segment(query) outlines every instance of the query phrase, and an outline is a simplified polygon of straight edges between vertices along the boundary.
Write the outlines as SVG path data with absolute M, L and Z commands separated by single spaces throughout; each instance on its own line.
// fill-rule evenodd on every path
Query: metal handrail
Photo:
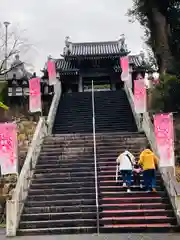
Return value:
M 99 204 L 98 193 L 98 189 L 97 172 L 97 161 L 96 144 L 96 136 L 95 119 L 95 113 L 94 96 L 94 84 L 92 79 L 92 114 L 93 130 L 93 137 L 94 153 L 94 162 L 95 178 L 95 186 L 96 202 L 96 212 L 97 228 L 97 232 L 99 235 Z

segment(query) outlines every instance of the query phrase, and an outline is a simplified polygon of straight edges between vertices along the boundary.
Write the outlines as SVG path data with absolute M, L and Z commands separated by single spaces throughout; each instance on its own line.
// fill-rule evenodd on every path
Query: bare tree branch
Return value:
M 22 64 L 23 64 L 23 62 L 19 63 L 17 65 L 13 65 L 9 64 L 12 63 L 13 59 L 17 54 L 21 53 L 21 56 L 23 53 L 23 55 L 27 53 L 32 46 L 32 45 L 28 43 L 28 40 L 22 35 L 24 34 L 26 30 L 20 30 L 17 28 L 11 29 L 13 28 L 9 27 L 8 35 L 8 39 L 7 44 L 8 45 L 7 50 L 7 58 L 6 60 L 5 57 L 5 35 L 5 31 L 4 26 L 3 28 L 1 24 L 0 29 L 0 75 L 2 75 L 6 74 L 10 71 Z M 7 68 L 6 70 L 5 68 L 5 63 L 7 59 Z

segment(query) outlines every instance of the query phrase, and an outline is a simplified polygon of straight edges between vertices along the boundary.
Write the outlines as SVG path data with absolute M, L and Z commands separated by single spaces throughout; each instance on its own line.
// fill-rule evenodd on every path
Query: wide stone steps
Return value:
M 147 193 L 139 186 L 132 185 L 130 193 L 127 193 L 127 188 L 122 186 L 122 177 L 120 173 L 117 183 L 115 179 L 116 173 L 116 157 L 126 149 L 133 153 L 138 160 L 141 149 L 148 142 L 143 134 L 137 133 L 137 129 L 128 100 L 124 91 L 118 91 L 116 92 L 100 92 L 95 93 L 95 107 L 97 164 L 98 198 L 98 210 L 96 204 L 95 173 L 92 125 L 92 104 L 91 93 L 86 93 L 68 94 L 62 98 L 57 111 L 52 135 L 45 138 L 38 161 L 36 166 L 31 184 L 21 217 L 18 233 L 18 235 L 70 234 L 89 233 L 97 233 L 97 221 L 99 217 L 100 233 L 106 233 L 159 232 L 178 231 L 178 225 L 170 202 L 159 173 L 157 173 L 157 193 Z M 144 186 L 142 174 L 141 182 Z
M 137 130 L 133 117 L 131 109 L 126 95 L 124 91 L 121 91 L 104 93 L 94 92 L 95 111 L 96 121 L 95 120 L 96 128 L 96 132 L 105 132 L 128 131 L 132 131 L 132 132 Z M 53 130 L 53 133 L 83 133 L 92 132 L 92 104 L 91 93 L 87 99 L 86 94 L 80 93 L 74 96 L 70 95 L 63 97 L 57 111 L 55 122 Z

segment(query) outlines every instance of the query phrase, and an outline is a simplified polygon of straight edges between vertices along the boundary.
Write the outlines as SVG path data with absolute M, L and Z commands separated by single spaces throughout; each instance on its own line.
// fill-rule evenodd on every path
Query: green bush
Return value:
M 169 75 L 164 75 L 160 77 L 160 82 L 157 86 L 156 85 L 152 91 L 152 95 L 151 108 L 153 111 L 172 112 L 178 112 L 180 109 L 180 79 L 175 76 Z

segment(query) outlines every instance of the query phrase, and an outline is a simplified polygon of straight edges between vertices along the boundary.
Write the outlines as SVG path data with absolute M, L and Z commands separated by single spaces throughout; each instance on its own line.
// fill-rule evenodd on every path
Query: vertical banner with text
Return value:
M 130 77 L 129 74 L 130 76 L 129 71 L 129 60 L 128 56 L 124 57 L 121 57 L 120 60 L 120 65 L 122 69 L 121 78 L 122 81 L 130 81 Z
M 29 80 L 29 111 L 32 112 L 40 112 L 42 111 L 41 94 L 40 79 L 38 78 L 33 78 Z
M 157 147 L 160 157 L 159 167 L 170 167 L 175 166 L 174 147 L 174 134 L 173 117 L 172 113 L 167 113 L 169 114 L 156 114 L 154 117 L 154 124 L 156 140 Z
M 15 123 L 1 123 L 0 126 L 0 160 L 1 174 L 4 175 L 9 174 L 18 173 L 18 152 L 17 147 L 18 149 L 17 132 L 17 127 Z
M 134 105 L 136 113 L 138 113 L 138 114 L 147 112 L 147 95 L 146 86 L 144 80 L 144 79 L 142 80 L 135 80 L 134 83 Z
M 53 60 L 49 60 L 47 64 L 48 72 L 49 80 L 49 84 L 50 86 L 55 85 L 57 80 L 56 75 L 56 69 L 55 62 Z

